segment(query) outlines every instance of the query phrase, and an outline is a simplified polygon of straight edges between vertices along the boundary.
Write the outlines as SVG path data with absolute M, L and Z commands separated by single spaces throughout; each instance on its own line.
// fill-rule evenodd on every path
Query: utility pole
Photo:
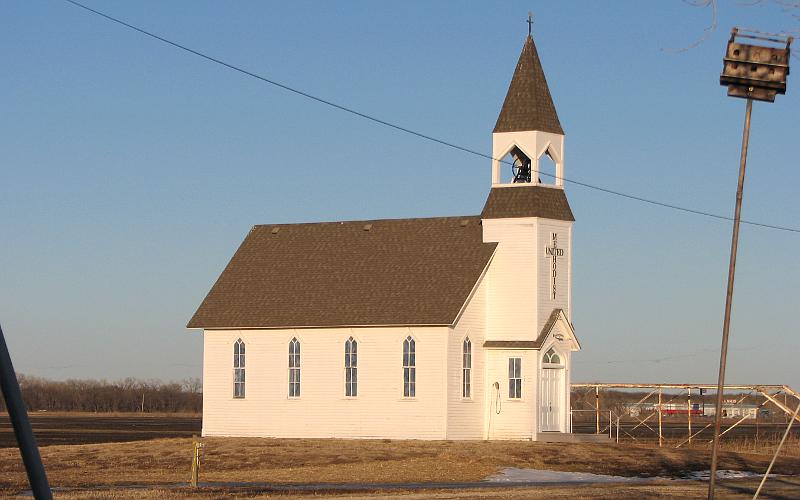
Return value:
M 691 392 L 691 388 L 688 388 L 687 403 L 687 407 L 688 413 L 687 411 L 688 425 L 688 443 L 691 447 L 692 439 L 692 413 Z
M 36 500 L 51 500 L 52 496 L 45 470 L 43 466 L 37 444 L 31 428 L 26 409 L 2 330 L 0 327 L 0 385 L 6 405 L 26 471 L 33 495 Z
M 595 386 L 595 395 L 596 399 L 595 400 L 596 434 L 600 434 L 600 409 L 599 411 L 600 406 L 599 401 L 600 403 L 599 396 L 599 386 Z
M 729 266 L 717 389 L 714 434 L 708 493 L 708 499 L 713 500 L 715 492 L 718 450 L 722 415 L 722 407 L 735 273 L 743 193 L 753 100 L 773 102 L 777 93 L 786 94 L 786 78 L 789 72 L 789 60 L 792 37 L 759 33 L 733 28 L 724 59 L 723 71 L 720 77 L 720 84 L 728 87 L 728 95 L 747 99 L 739 168 Z M 742 38 L 786 46 L 776 47 L 741 43 L 738 39 Z
M 662 406 L 662 390 L 660 387 L 658 390 L 658 429 L 659 443 L 659 447 L 662 447 L 663 443 L 662 424 L 662 413 L 663 415 Z

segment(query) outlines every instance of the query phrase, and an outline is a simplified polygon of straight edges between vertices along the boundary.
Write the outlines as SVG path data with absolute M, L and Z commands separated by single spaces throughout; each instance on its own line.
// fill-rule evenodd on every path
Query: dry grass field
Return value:
M 708 469 L 709 455 L 705 449 L 677 449 L 611 444 L 569 444 L 518 442 L 476 442 L 363 440 L 206 438 L 201 481 L 284 484 L 291 483 L 368 483 L 469 482 L 480 481 L 504 467 L 532 468 L 628 476 L 675 476 L 688 471 Z M 185 489 L 161 489 L 156 485 L 174 485 L 188 481 L 192 447 L 190 437 L 121 443 L 45 446 L 41 450 L 52 486 L 62 488 L 88 488 L 121 485 L 153 485 L 156 490 L 112 491 L 107 489 L 59 494 L 63 498 L 218 498 L 234 493 L 245 498 L 279 493 L 264 487 L 223 489 L 201 488 L 198 493 Z M 583 485 L 538 487 L 534 490 L 510 490 L 504 496 L 537 497 L 541 492 L 557 499 L 565 491 L 572 497 L 612 498 L 606 494 L 635 497 L 658 496 L 664 494 L 702 498 L 705 486 L 697 481 L 665 484 L 602 486 Z M 0 492 L 14 494 L 27 488 L 26 478 L 16 448 L 0 449 Z M 720 469 L 764 471 L 769 461 L 769 455 L 725 451 L 721 458 Z M 773 497 L 800 498 L 800 480 L 782 480 L 769 482 Z M 800 474 L 800 456 L 782 456 L 774 472 L 781 474 Z M 435 493 L 443 498 L 463 498 L 492 496 L 494 489 L 476 491 L 450 491 Z M 730 495 L 741 489 L 752 491 L 753 480 L 725 485 Z M 394 492 L 415 497 L 421 492 Z M 435 492 L 425 492 L 426 498 Z
M 604 484 L 600 485 L 550 485 L 514 488 L 470 488 L 454 490 L 432 489 L 421 491 L 394 491 L 378 490 L 363 492 L 334 492 L 337 500 L 358 500 L 380 498 L 388 496 L 405 500 L 478 499 L 595 499 L 601 500 L 674 498 L 691 499 L 706 499 L 707 484 L 697 482 L 674 484 L 662 482 L 653 484 L 633 485 Z M 104 500 L 112 498 L 123 500 L 168 500 L 188 498 L 193 499 L 225 499 L 230 498 L 243 499 L 286 498 L 288 494 L 255 488 L 244 490 L 240 489 L 208 488 L 197 490 L 183 489 L 156 489 L 144 491 L 126 491 L 106 489 L 101 491 L 56 493 L 55 498 L 62 500 Z M 718 482 L 717 499 L 750 499 L 758 485 L 757 481 Z M 800 481 L 779 483 L 768 483 L 768 487 L 763 490 L 761 498 L 797 500 Z M 291 498 L 320 498 L 321 492 L 301 494 L 292 494 Z

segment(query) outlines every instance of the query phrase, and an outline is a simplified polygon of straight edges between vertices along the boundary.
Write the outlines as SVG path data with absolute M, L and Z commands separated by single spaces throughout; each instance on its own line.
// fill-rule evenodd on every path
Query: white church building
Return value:
M 491 189 L 479 216 L 254 225 L 187 325 L 204 333 L 202 436 L 234 436 L 477 440 L 482 439 L 540 440 L 554 433 L 569 433 L 571 355 L 580 348 L 571 324 L 572 213 L 563 188 L 564 136 L 532 37 L 527 37 L 493 133 Z M 547 156 L 555 166 L 555 179 L 545 178 L 538 165 Z

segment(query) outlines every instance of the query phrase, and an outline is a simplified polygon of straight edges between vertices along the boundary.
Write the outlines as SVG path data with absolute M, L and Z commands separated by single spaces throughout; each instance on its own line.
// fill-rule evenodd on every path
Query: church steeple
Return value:
M 564 135 L 547 83 L 546 78 L 533 40 L 529 33 L 526 39 L 513 76 L 504 102 L 493 132 L 541 131 Z
M 550 320 L 562 314 L 571 321 L 571 272 L 573 215 L 564 190 L 564 134 L 551 97 L 533 39 L 528 33 L 492 136 L 492 186 L 481 215 L 484 242 L 497 242 L 497 246 L 488 275 L 487 298 L 487 339 L 531 341 L 542 336 Z
M 563 187 L 564 135 L 533 38 L 528 33 L 493 132 L 493 148 L 492 183 L 494 187 L 506 186 L 539 185 Z M 548 157 L 549 168 L 540 162 L 543 156 Z M 503 174 L 511 174 L 510 180 Z M 511 160 L 503 160 L 510 155 Z

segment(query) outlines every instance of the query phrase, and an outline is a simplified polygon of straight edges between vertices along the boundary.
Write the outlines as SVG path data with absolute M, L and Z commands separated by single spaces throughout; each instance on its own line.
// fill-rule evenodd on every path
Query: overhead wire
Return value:
M 63 0 L 68 3 L 117 24 L 214 63 L 300 96 L 378 124 L 479 157 L 506 164 L 512 165 L 512 163 L 472 149 L 405 127 L 334 102 L 295 88 L 194 49 L 151 32 L 83 4 L 75 0 Z M 540 172 L 539 174 L 557 180 L 640 202 L 675 210 L 725 221 L 734 221 L 733 217 L 726 216 L 651 199 L 548 173 Z M 758 222 L 741 219 L 741 223 L 759 227 L 796 233 L 800 233 L 800 228 Z
M 656 358 L 647 359 L 637 358 L 605 360 L 589 361 L 585 361 L 584 364 L 619 364 L 623 363 L 627 364 L 634 363 L 651 363 L 658 364 L 666 361 L 679 360 L 683 360 L 687 358 L 691 358 L 705 355 L 705 353 L 715 353 L 719 351 L 716 349 L 711 348 L 696 350 L 690 353 L 677 354 Z M 729 349 L 732 351 L 750 351 L 757 348 L 755 347 L 745 347 L 747 348 Z

